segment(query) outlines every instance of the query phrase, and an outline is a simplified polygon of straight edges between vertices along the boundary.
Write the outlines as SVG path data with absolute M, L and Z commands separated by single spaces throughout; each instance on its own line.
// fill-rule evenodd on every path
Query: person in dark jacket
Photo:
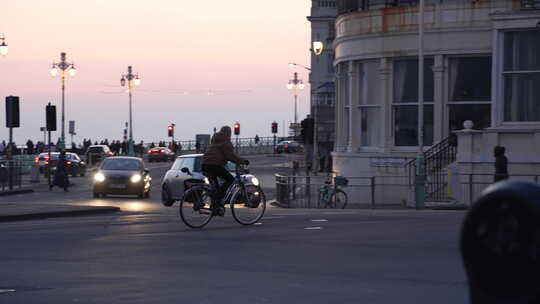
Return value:
M 57 164 L 52 184 L 49 187 L 50 191 L 52 191 L 53 187 L 56 186 L 63 188 L 65 192 L 68 192 L 69 182 L 67 169 L 66 164 L 66 157 L 65 150 L 62 150 L 60 153 Z
M 210 144 L 203 156 L 202 165 L 202 170 L 205 176 L 206 176 L 216 185 L 218 185 L 217 178 L 221 178 L 224 182 L 218 189 L 218 195 L 217 200 L 219 203 L 225 195 L 227 190 L 234 180 L 234 178 L 224 167 L 228 160 L 238 165 L 243 164 L 249 164 L 249 161 L 240 157 L 234 153 L 234 149 L 231 140 L 231 128 L 228 126 L 223 126 L 220 131 L 214 134 Z
M 497 182 L 509 178 L 508 171 L 508 163 L 507 158 L 505 155 L 505 147 L 500 146 L 496 146 L 494 149 L 495 163 L 495 169 L 494 182 Z

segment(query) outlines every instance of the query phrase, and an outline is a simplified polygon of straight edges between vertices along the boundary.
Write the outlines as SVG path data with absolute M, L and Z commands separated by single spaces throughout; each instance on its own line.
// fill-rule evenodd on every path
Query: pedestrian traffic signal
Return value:
M 49 103 L 46 107 L 46 127 L 47 131 L 56 131 L 57 127 L 56 126 L 56 106 L 52 105 Z
M 271 132 L 274 134 L 278 133 L 278 123 L 274 121 L 271 125 Z
M 19 110 L 19 97 L 17 96 L 7 96 L 6 99 L 6 127 L 9 128 L 16 128 L 20 127 Z
M 169 125 L 168 128 L 168 137 L 173 137 L 174 135 L 174 127 L 173 125 Z
M 234 135 L 240 135 L 240 125 L 237 121 L 234 125 Z

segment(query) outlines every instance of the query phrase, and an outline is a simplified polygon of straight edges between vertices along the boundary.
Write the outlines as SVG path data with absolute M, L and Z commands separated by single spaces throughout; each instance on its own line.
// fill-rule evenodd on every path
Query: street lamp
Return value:
M 71 77 L 75 76 L 77 71 L 75 68 L 74 63 L 70 63 L 66 61 L 66 53 L 62 51 L 60 62 L 56 63 L 53 62 L 50 72 L 51 76 L 54 77 L 61 71 L 62 95 L 62 103 L 61 126 L 61 140 L 59 148 L 64 150 L 65 146 L 65 109 L 64 105 L 65 101 L 65 75 L 67 70 Z
M 132 156 L 134 155 L 133 142 L 132 116 L 132 87 L 140 85 L 141 81 L 137 73 L 133 75 L 132 66 L 128 66 L 128 74 L 122 74 L 120 82 L 121 86 L 125 86 L 127 81 L 128 92 L 129 98 L 129 132 L 128 151 L 128 155 Z
M 2 36 L 0 38 L 1 43 L 0 46 L 0 55 L 2 56 L 6 56 L 8 52 L 8 46 L 5 42 L 5 38 L 3 33 Z
M 312 50 L 315 55 L 319 55 L 322 54 L 324 46 L 323 42 L 321 41 L 314 41 L 312 45 Z
M 305 86 L 302 80 L 298 78 L 298 73 L 296 72 L 295 71 L 293 79 L 289 80 L 287 87 L 288 89 L 293 90 L 294 94 L 294 135 L 296 138 L 297 128 L 297 108 L 298 90 L 302 90 Z

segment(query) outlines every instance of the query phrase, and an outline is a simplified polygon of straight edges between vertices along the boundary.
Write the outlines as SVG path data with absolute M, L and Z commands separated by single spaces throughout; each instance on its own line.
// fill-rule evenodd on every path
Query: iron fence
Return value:
M 489 185 L 493 184 L 493 180 L 494 174 L 459 174 L 459 188 L 454 190 L 451 184 L 449 190 L 456 199 L 462 201 L 466 204 L 472 204 L 481 194 Z M 525 174 L 513 174 L 509 176 L 509 180 L 529 181 L 538 184 L 540 183 L 540 174 L 533 174 L 529 175 Z
M 347 186 L 337 186 L 332 182 L 335 175 L 313 176 L 285 175 L 276 174 L 276 200 L 283 206 L 293 208 L 324 208 L 326 204 L 321 196 L 324 187 L 330 186 L 335 189 L 339 188 L 347 194 L 348 198 L 348 208 L 356 208 L 360 207 L 377 208 L 387 206 L 405 206 L 409 193 L 407 176 L 382 176 L 360 177 L 346 177 L 349 181 Z M 394 194 L 399 193 L 403 199 L 400 200 L 394 199 L 388 195 L 390 192 Z
M 22 188 L 22 180 L 24 161 L 8 160 L 0 161 L 0 193 L 3 192 L 10 191 Z
M 521 8 L 524 9 L 540 9 L 540 0 L 521 0 Z

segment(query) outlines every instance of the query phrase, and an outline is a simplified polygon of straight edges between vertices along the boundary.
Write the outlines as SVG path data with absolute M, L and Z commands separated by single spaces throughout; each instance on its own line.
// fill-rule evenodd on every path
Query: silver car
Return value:
M 208 179 L 202 174 L 202 158 L 203 154 L 191 154 L 177 157 L 171 168 L 166 173 L 162 181 L 162 203 L 166 206 L 172 206 L 174 202 L 182 199 L 185 191 L 190 185 L 198 183 L 209 183 Z M 254 176 L 250 174 L 241 175 L 245 180 L 247 186 L 259 186 L 259 180 Z M 234 172 L 236 166 L 230 162 L 225 166 L 230 172 Z

